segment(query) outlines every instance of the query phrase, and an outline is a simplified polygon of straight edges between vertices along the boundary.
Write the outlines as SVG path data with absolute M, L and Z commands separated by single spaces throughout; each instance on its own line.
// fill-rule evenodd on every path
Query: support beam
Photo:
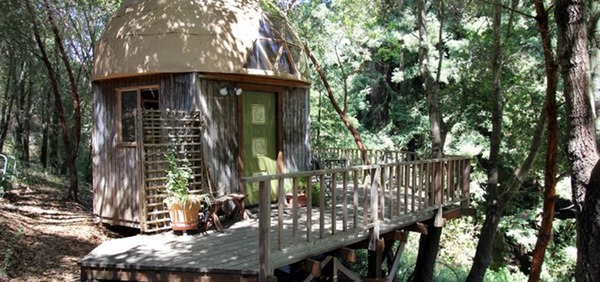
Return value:
M 317 277 L 321 276 L 321 262 L 313 259 L 306 259 L 300 263 L 300 265 L 303 271 L 310 273 L 313 277 Z
M 384 253 L 385 244 L 383 239 L 377 239 L 375 243 L 375 251 L 368 251 L 368 277 L 373 278 L 381 278 L 382 276 L 383 253 Z
M 405 240 L 404 241 L 400 241 L 400 243 L 396 251 L 396 252 L 392 266 L 390 269 L 388 276 L 388 281 L 396 281 L 396 275 L 398 271 L 398 269 L 400 265 L 400 260 L 403 253 L 405 249 L 406 243 L 407 245 L 407 240 Z M 406 239 L 407 239 L 408 235 L 408 233 L 406 233 Z
M 364 281 L 358 276 L 358 275 L 351 271 L 342 264 L 341 263 L 337 263 L 339 264 L 336 264 L 338 271 L 343 273 L 346 277 L 353 281 L 358 282 Z M 334 258 L 334 260 L 337 260 L 337 258 Z
M 319 262 L 319 269 L 322 270 L 333 258 L 334 257 L 328 256 L 323 260 L 324 261 Z M 320 276 L 320 273 L 319 276 L 317 276 L 312 273 L 311 273 L 302 281 L 307 282 L 309 282 L 313 280 L 315 278 Z M 320 270 L 319 273 L 321 272 Z
M 400 230 L 394 230 L 396 231 L 389 232 L 383 235 L 382 238 L 388 240 L 393 240 L 402 242 L 406 242 L 406 241 L 408 237 L 408 232 L 407 232 Z
M 403 229 L 407 231 L 416 232 L 425 235 L 429 234 L 428 233 L 428 230 L 426 225 L 422 223 L 417 223 L 410 225 Z
M 344 247 L 337 249 L 327 254 L 335 257 L 352 263 L 356 262 L 357 258 L 356 255 L 355 250 L 347 247 Z

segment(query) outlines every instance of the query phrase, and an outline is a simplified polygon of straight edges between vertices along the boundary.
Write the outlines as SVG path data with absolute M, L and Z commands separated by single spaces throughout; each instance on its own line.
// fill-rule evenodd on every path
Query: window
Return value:
M 135 145 L 136 139 L 136 118 L 135 114 L 137 109 L 159 109 L 159 90 L 157 86 L 120 89 L 118 91 L 118 132 L 119 143 L 123 145 Z
M 262 16 L 260 21 L 259 38 L 255 40 L 254 45 L 244 66 L 247 69 L 253 69 L 269 71 L 296 76 L 310 77 L 300 41 L 294 34 L 284 17 L 274 14 Z

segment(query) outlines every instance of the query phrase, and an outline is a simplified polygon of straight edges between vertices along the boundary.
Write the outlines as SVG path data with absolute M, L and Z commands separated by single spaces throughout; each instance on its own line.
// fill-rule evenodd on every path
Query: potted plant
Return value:
M 188 189 L 189 179 L 193 178 L 193 172 L 186 158 L 178 162 L 175 148 L 171 148 L 165 156 L 167 161 L 166 180 L 165 184 L 166 190 L 166 197 L 163 202 L 168 207 L 172 229 L 176 231 L 189 230 L 198 230 L 199 214 L 203 204 L 209 205 L 210 203 L 207 198 L 209 196 L 205 194 L 191 194 Z
M 307 178 L 300 178 L 298 182 L 298 193 L 297 197 L 298 201 L 298 207 L 302 207 L 306 206 L 307 202 L 306 190 L 307 186 Z M 292 187 L 291 183 L 287 183 L 289 184 L 285 186 L 286 194 L 286 201 L 288 205 L 293 206 L 293 194 Z

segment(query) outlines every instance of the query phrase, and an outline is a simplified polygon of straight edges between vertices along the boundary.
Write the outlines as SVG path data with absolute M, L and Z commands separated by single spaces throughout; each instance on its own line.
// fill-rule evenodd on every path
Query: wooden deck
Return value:
M 470 160 L 462 158 L 444 159 L 363 166 L 244 178 L 243 182 L 259 184 L 261 195 L 260 211 L 250 220 L 236 222 L 221 233 L 210 231 L 204 234 L 177 236 L 171 232 L 153 235 L 143 235 L 104 242 L 80 261 L 82 280 L 145 280 L 150 281 L 176 279 L 199 281 L 212 279 L 234 281 L 265 281 L 273 277 L 275 269 L 331 252 L 356 243 L 367 241 L 433 218 L 439 208 L 443 208 L 444 213 L 448 218 L 460 216 L 460 211 L 468 207 Z M 317 206 L 289 207 L 283 202 L 284 187 L 288 187 L 297 198 L 298 186 L 301 179 L 309 180 L 307 191 L 311 191 L 310 186 L 317 185 L 324 192 L 328 185 L 335 188 L 326 193 L 320 193 Z M 270 204 L 270 185 L 275 181 L 278 185 L 280 198 L 277 204 Z

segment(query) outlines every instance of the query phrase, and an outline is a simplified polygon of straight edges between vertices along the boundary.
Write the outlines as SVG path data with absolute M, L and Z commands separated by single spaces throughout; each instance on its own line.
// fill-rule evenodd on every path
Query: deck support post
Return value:
M 382 268 L 385 243 L 383 239 L 377 239 L 376 243 L 376 247 L 375 251 L 368 251 L 368 277 L 375 278 L 382 278 Z
M 269 228 L 270 230 L 271 221 L 270 191 L 270 181 L 261 181 L 259 184 L 259 237 L 260 255 L 259 262 L 260 260 L 259 273 L 259 281 L 269 281 L 269 278 L 274 275 L 270 254 L 271 250 L 270 241 L 271 243 Z
M 405 249 L 405 247 L 407 243 L 409 233 L 407 232 L 402 232 L 402 238 L 399 238 L 399 244 L 397 248 L 396 252 L 394 256 L 393 263 L 391 263 L 391 267 L 388 267 L 389 271 L 387 279 L 389 281 L 396 281 L 396 277 L 400 264 L 400 260 L 403 253 Z

